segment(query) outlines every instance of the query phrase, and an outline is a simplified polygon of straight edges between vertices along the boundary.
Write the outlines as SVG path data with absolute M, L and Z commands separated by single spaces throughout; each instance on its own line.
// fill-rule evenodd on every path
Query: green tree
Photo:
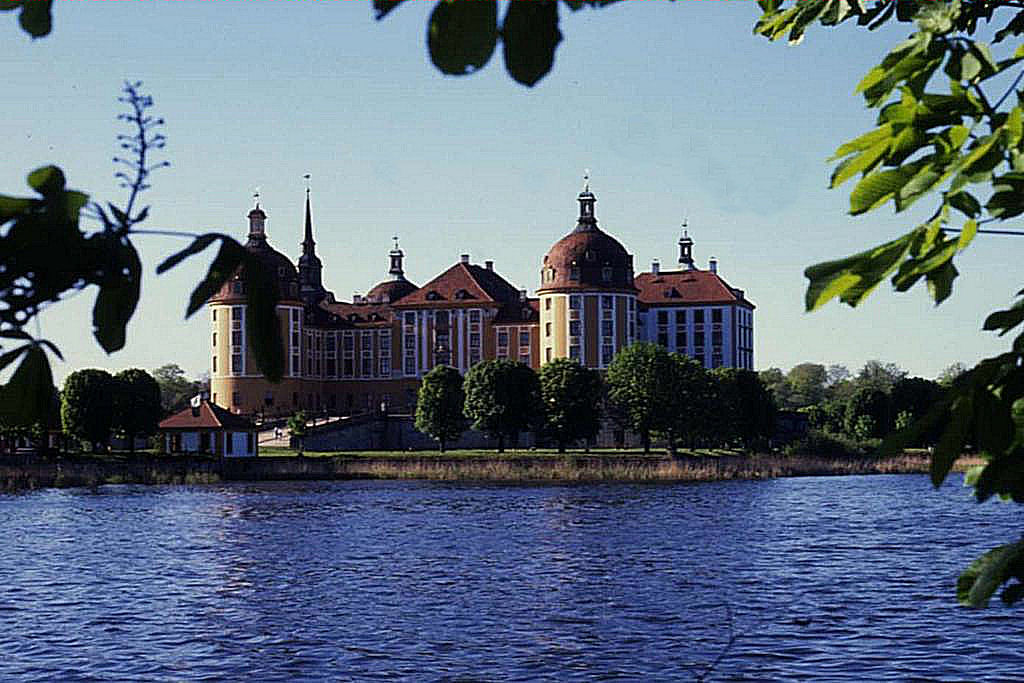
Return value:
M 906 371 L 891 363 L 884 363 L 878 360 L 868 360 L 853 381 L 856 388 L 867 388 L 890 393 L 895 384 L 908 375 Z
M 749 449 L 760 440 L 766 440 L 773 434 L 775 426 L 776 409 L 772 395 L 756 373 L 750 370 L 731 368 L 716 368 L 711 373 L 718 385 L 719 401 L 718 422 L 721 426 L 722 434 L 730 440 L 738 440 L 745 448 Z
M 162 366 L 153 370 L 152 375 L 159 386 L 161 394 L 161 404 L 165 414 L 172 414 L 188 407 L 190 399 L 199 394 L 208 387 L 200 380 L 189 380 L 184 371 L 179 365 L 171 363 Z
M 846 406 L 844 425 L 846 433 L 850 436 L 861 439 L 881 437 L 887 434 L 892 425 L 890 397 L 884 392 L 870 387 L 860 387 L 854 392 Z M 869 418 L 870 423 L 862 418 Z M 870 424 L 870 429 L 864 426 Z
M 298 411 L 289 417 L 286 424 L 290 437 L 296 439 L 298 443 L 298 455 L 301 456 L 304 450 L 304 440 L 308 432 L 308 426 L 307 417 L 304 411 Z
M 424 376 L 418 392 L 415 416 L 415 426 L 417 430 L 430 436 L 439 442 L 439 451 L 444 452 L 448 442 L 457 440 L 466 429 L 467 420 L 463 412 L 465 397 L 463 389 L 463 378 L 457 369 L 442 365 L 434 368 Z
M 67 375 L 61 395 L 61 421 L 63 429 L 66 433 L 90 444 L 94 453 L 104 449 L 108 445 L 113 419 L 113 399 L 115 388 L 114 378 L 106 371 L 99 369 L 83 369 Z
M 505 359 L 493 359 L 477 363 L 467 372 L 464 382 L 465 399 L 464 413 L 472 421 L 473 427 L 489 434 L 498 440 L 498 452 L 504 452 L 506 439 L 516 440 L 519 433 L 533 427 L 541 416 L 540 386 L 536 373 L 524 364 Z
M 954 362 L 942 370 L 937 377 L 936 380 L 939 385 L 946 388 L 951 388 L 956 380 L 968 372 L 968 368 L 961 362 Z
M 793 391 L 786 375 L 781 369 L 772 367 L 758 373 L 762 382 L 767 388 L 772 395 L 776 405 L 782 408 L 788 408 Z
M 540 392 L 545 417 L 544 430 L 556 440 L 560 454 L 564 452 L 569 443 L 582 439 L 591 440 L 600 431 L 601 405 L 603 394 L 603 385 L 599 372 L 585 367 L 573 360 L 563 358 L 554 360 L 542 366 L 539 372 Z
M 678 444 L 693 448 L 700 442 L 707 442 L 716 439 L 721 423 L 722 407 L 718 384 L 700 362 L 683 354 L 669 352 L 667 372 L 662 375 L 662 380 L 669 390 L 669 395 L 662 407 L 662 424 L 655 429 L 665 436 L 669 454 L 675 458 Z
M 802 363 L 791 368 L 787 375 L 787 380 L 792 392 L 789 398 L 789 407 L 797 408 L 820 403 L 825 394 L 825 386 L 827 377 L 825 366 L 814 363 Z
M 616 405 L 625 420 L 625 426 L 640 435 L 645 453 L 649 453 L 652 432 L 665 430 L 674 411 L 677 387 L 668 379 L 676 376 L 678 367 L 664 347 L 642 341 L 625 348 L 614 357 L 606 372 L 605 380 L 607 384 L 609 400 Z
M 130 453 L 135 453 L 135 436 L 149 436 L 156 433 L 159 421 L 163 413 L 161 403 L 161 390 L 155 379 L 147 371 L 135 368 L 122 371 L 114 376 L 113 388 L 112 427 L 123 434 L 128 440 Z

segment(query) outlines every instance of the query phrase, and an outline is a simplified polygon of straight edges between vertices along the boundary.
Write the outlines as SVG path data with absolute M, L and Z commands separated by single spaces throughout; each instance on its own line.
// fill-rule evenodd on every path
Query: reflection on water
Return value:
M 723 652 L 731 633 L 738 637 L 709 677 L 720 680 L 1011 680 L 1024 670 L 1024 638 L 1012 611 L 971 612 L 953 606 L 952 585 L 960 568 L 982 549 L 1020 533 L 1017 506 L 975 505 L 957 484 L 934 493 L 924 476 L 799 479 L 690 485 L 498 486 L 413 482 L 273 483 L 190 488 L 117 486 L 0 497 L 5 549 L 0 556 L 0 680 L 524 680 L 690 680 Z

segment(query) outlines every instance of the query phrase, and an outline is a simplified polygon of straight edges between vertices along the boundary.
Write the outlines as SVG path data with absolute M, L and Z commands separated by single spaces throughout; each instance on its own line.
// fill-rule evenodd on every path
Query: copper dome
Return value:
M 405 279 L 391 280 L 382 282 L 373 287 L 366 295 L 367 300 L 374 303 L 394 302 L 416 290 L 417 286 Z
M 617 240 L 598 228 L 593 209 L 595 201 L 594 195 L 587 190 L 579 195 L 581 211 L 576 228 L 553 245 L 544 258 L 541 274 L 541 285 L 537 292 L 564 290 L 601 290 L 636 291 L 633 281 L 633 258 Z

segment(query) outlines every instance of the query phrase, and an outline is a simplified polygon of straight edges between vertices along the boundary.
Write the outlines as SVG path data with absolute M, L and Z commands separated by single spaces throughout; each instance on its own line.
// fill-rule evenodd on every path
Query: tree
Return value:
M 700 441 L 707 441 L 715 437 L 720 428 L 722 409 L 718 385 L 701 363 L 684 354 L 670 353 L 668 373 L 662 376 L 664 384 L 670 389 L 670 396 L 663 406 L 664 413 L 663 424 L 658 430 L 665 435 L 669 454 L 675 458 L 677 447 L 680 443 L 692 448 Z
M 936 380 L 939 385 L 946 388 L 952 387 L 954 383 L 959 378 L 968 372 L 968 368 L 961 362 L 954 362 L 942 370 L 937 377 Z
M 170 363 L 153 370 L 152 376 L 159 386 L 161 394 L 161 404 L 165 414 L 171 414 L 179 411 L 187 407 L 191 398 L 201 393 L 206 387 L 201 379 L 191 380 L 187 378 L 183 369 L 176 364 Z
M 159 421 L 162 415 L 161 390 L 155 379 L 143 369 L 127 369 L 114 376 L 113 383 L 112 427 L 124 434 L 128 441 L 130 452 L 134 454 L 136 436 L 149 436 L 156 433 Z
M 759 440 L 771 438 L 775 427 L 776 408 L 771 394 L 755 372 L 746 369 L 726 368 L 716 368 L 711 373 L 718 385 L 720 414 L 719 423 L 722 427 L 722 433 L 730 439 L 738 439 L 748 450 Z
M 790 398 L 792 394 L 792 389 L 786 375 L 781 369 L 772 367 L 758 373 L 762 382 L 772 395 L 776 405 L 780 407 L 788 407 L 790 403 Z
M 891 427 L 892 419 L 889 396 L 881 390 L 865 386 L 857 389 L 847 403 L 844 422 L 845 430 L 849 436 L 861 439 L 881 437 L 886 435 Z
M 826 371 L 826 387 L 830 388 L 846 380 L 850 379 L 851 373 L 845 365 L 839 364 L 830 364 Z
M 457 369 L 442 365 L 434 368 L 424 376 L 418 392 L 415 417 L 415 428 L 438 441 L 440 451 L 444 452 L 447 443 L 458 439 L 465 430 L 467 422 L 463 410 L 465 399 L 463 388 L 463 378 Z
M 906 376 L 906 371 L 891 363 L 884 363 L 878 360 L 868 360 L 859 372 L 855 380 L 856 387 L 867 388 L 889 393 L 895 384 Z
M 298 444 L 298 455 L 302 455 L 304 448 L 304 439 L 308 432 L 307 416 L 304 411 L 298 411 L 288 418 L 286 426 L 291 437 L 297 440 Z
M 613 359 L 607 370 L 605 378 L 608 388 L 608 399 L 615 404 L 625 418 L 625 426 L 640 435 L 646 455 L 650 452 L 651 432 L 666 430 L 675 404 L 677 387 L 666 379 L 675 376 L 678 368 L 666 349 L 653 343 L 641 342 L 627 347 L 619 352 Z
M 67 375 L 61 395 L 61 423 L 65 432 L 90 444 L 93 452 L 97 452 L 108 445 L 113 418 L 113 399 L 115 383 L 113 378 L 106 370 L 96 369 L 83 369 Z
M 827 377 L 825 366 L 813 363 L 802 363 L 792 367 L 786 377 L 792 393 L 789 398 L 789 406 L 797 408 L 820 403 L 824 396 Z
M 506 438 L 514 441 L 520 432 L 532 428 L 540 416 L 540 388 L 536 373 L 524 364 L 505 359 L 496 359 L 479 362 L 467 372 L 464 382 L 465 399 L 464 413 L 472 422 L 474 428 L 484 431 L 498 440 L 498 452 L 504 452 Z
M 556 440 L 560 454 L 564 453 L 567 445 L 575 440 L 595 438 L 600 429 L 601 407 L 603 384 L 598 372 L 585 367 L 573 360 L 562 358 L 551 361 L 542 366 L 539 372 L 540 394 L 545 416 L 544 430 Z

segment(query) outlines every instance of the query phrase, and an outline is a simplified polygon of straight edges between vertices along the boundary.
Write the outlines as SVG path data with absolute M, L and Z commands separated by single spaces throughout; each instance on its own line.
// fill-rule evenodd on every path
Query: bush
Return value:
M 811 430 L 807 436 L 786 446 L 783 452 L 787 456 L 855 457 L 862 457 L 872 454 L 880 443 L 877 439 L 858 440 L 817 430 Z

